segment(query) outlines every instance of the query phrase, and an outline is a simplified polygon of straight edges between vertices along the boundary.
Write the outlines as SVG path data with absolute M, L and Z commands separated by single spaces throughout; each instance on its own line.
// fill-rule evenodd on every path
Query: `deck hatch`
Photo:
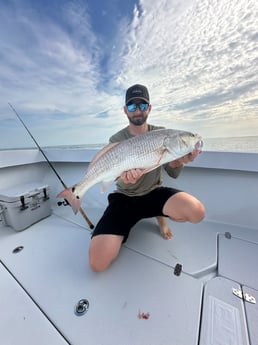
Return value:
M 258 275 L 253 273 L 256 272 L 256 264 L 258 260 L 258 243 L 249 241 L 239 238 L 235 237 L 227 238 L 223 235 L 219 235 L 218 256 L 218 275 L 225 277 L 233 281 L 238 282 L 242 286 L 248 286 L 257 290 L 258 288 Z

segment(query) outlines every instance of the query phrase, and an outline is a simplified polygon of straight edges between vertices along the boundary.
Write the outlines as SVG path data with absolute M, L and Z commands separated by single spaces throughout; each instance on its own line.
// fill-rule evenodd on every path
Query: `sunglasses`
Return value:
M 148 103 L 142 102 L 140 103 L 132 103 L 125 106 L 127 106 L 127 110 L 130 112 L 135 112 L 137 108 L 141 111 L 146 111 L 148 109 L 149 105 Z

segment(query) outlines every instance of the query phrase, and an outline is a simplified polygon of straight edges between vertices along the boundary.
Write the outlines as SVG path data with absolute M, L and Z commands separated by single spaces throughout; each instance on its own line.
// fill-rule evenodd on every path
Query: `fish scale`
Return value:
M 136 136 L 120 143 L 116 146 L 110 149 L 102 160 L 98 160 L 95 165 L 93 169 L 88 170 L 86 175 L 87 177 L 91 175 L 93 171 L 92 170 L 100 172 L 108 167 L 113 167 L 120 164 L 125 168 L 130 167 L 132 163 L 135 164 L 139 164 L 138 168 L 143 167 L 142 165 L 144 161 L 148 162 L 150 158 L 155 162 L 156 153 L 159 155 L 160 149 L 163 145 L 164 138 L 164 134 L 160 132 L 160 135 L 154 135 L 153 131 L 142 135 Z M 154 131 L 158 132 L 159 130 Z

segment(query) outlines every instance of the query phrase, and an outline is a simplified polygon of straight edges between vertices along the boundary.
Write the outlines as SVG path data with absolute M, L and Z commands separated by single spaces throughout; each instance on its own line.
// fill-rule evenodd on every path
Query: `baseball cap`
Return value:
M 148 103 L 150 102 L 150 99 L 148 89 L 144 86 L 139 84 L 135 84 L 127 89 L 126 94 L 125 100 L 125 104 L 127 104 L 134 99 L 141 99 Z

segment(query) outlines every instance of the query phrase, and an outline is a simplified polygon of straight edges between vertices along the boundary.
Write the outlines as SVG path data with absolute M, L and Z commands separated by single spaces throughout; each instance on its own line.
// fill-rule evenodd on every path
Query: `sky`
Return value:
M 41 146 L 72 145 L 107 143 L 110 136 L 129 123 L 123 111 L 125 90 L 136 82 L 145 85 L 149 88 L 152 108 L 148 121 L 152 124 L 199 133 L 205 138 L 258 135 L 258 0 L 250 0 L 101 0 L 0 0 L 0 148 L 33 146 L 33 143 L 8 103 L 13 106 Z

